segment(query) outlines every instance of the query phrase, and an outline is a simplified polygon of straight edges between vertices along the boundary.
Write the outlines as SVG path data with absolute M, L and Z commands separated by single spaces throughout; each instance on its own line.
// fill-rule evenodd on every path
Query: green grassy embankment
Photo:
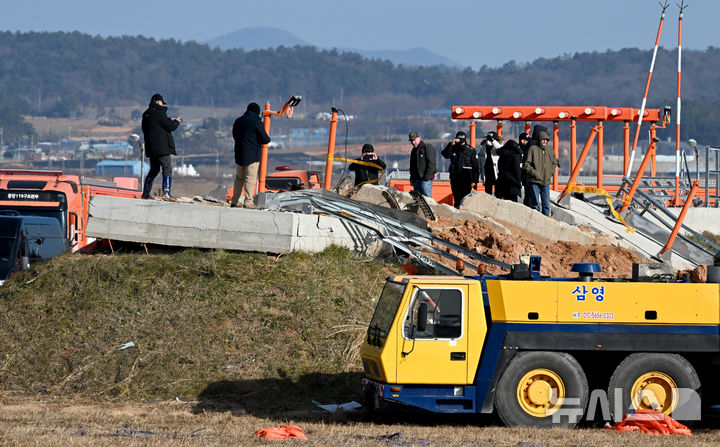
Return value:
M 170 254 L 64 255 L 11 278 L 0 290 L 0 390 L 53 396 L 113 400 L 151 400 L 172 398 L 209 399 L 224 396 L 246 405 L 249 410 L 266 411 L 291 408 L 295 404 L 313 399 L 341 402 L 359 398 L 360 363 L 359 348 L 385 277 L 397 269 L 381 262 L 355 257 L 347 249 L 331 248 L 317 255 L 295 253 L 277 258 L 260 254 L 189 250 Z M 119 346 L 132 341 L 136 346 L 119 351 Z

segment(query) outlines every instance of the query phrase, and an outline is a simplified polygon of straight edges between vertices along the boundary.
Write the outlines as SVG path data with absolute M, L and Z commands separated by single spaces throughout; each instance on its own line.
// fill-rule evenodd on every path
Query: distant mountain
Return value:
M 212 39 L 205 42 L 211 47 L 217 47 L 223 50 L 241 48 L 247 51 L 258 49 L 274 48 L 280 46 L 293 47 L 297 45 L 305 46 L 310 44 L 301 40 L 291 33 L 283 30 L 269 27 L 255 27 L 251 28 L 244 28 Z
M 280 29 L 269 27 L 245 28 L 214 38 L 205 42 L 211 47 L 217 47 L 223 50 L 241 48 L 247 51 L 259 49 L 275 48 L 279 46 L 292 47 L 297 45 L 304 46 L 312 46 L 312 44 L 304 41 L 289 32 Z M 456 68 L 463 68 L 461 64 L 421 47 L 404 50 L 368 50 L 352 48 L 338 48 L 339 51 L 357 53 L 369 59 L 376 59 L 389 60 L 397 65 L 402 64 L 408 66 L 423 66 L 444 65 Z

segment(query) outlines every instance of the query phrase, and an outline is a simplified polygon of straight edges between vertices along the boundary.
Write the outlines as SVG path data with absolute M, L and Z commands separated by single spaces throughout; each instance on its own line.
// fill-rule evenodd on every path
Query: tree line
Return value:
M 361 118 L 368 129 L 391 122 L 402 132 L 406 117 L 430 109 L 449 109 L 453 105 L 584 105 L 640 107 L 652 51 L 628 48 L 617 51 L 575 53 L 552 58 L 540 57 L 525 65 L 511 61 L 499 68 L 459 69 L 442 66 L 424 67 L 397 65 L 385 60 L 363 58 L 360 54 L 302 46 L 249 51 L 239 49 L 222 51 L 203 44 L 173 40 L 157 40 L 140 36 L 103 37 L 74 32 L 0 32 L 0 108 L 20 114 L 34 114 L 50 116 L 75 116 L 86 106 L 109 106 L 145 102 L 153 92 L 160 91 L 173 104 L 206 106 L 210 105 L 242 107 L 250 101 L 282 103 L 292 94 L 304 95 L 304 108 L 328 110 L 330 106 L 337 106 Z M 683 50 L 683 123 L 699 141 L 720 142 L 720 130 L 713 119 L 720 101 L 720 91 L 707 87 L 715 84 L 720 63 L 720 48 L 710 47 L 704 50 Z M 647 107 L 675 106 L 677 57 L 675 48 L 659 50 Z

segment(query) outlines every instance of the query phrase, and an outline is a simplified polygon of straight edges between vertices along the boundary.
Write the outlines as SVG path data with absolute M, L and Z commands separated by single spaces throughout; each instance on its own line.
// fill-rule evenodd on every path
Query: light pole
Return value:
M 137 134 L 132 134 L 128 137 L 130 141 L 137 144 L 140 152 L 141 169 L 139 175 L 139 184 L 142 188 L 143 181 L 142 178 L 144 174 L 144 150 L 142 142 L 140 142 L 140 136 Z

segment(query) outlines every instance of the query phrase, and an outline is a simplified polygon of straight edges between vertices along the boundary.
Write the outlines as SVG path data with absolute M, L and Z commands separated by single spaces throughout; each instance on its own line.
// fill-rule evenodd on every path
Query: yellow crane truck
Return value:
M 540 275 L 540 257 L 532 256 L 529 262 L 518 264 L 508 274 L 468 276 L 397 276 L 388 278 L 373 314 L 361 352 L 364 370 L 363 389 L 370 411 L 385 403 L 397 403 L 442 413 L 496 413 L 507 426 L 573 426 L 582 420 L 618 420 L 632 409 L 651 408 L 684 421 L 700 418 L 702 392 L 704 405 L 716 390 L 720 360 L 720 286 L 716 267 L 709 266 L 708 283 L 678 282 L 667 271 L 660 273 L 650 264 L 634 264 L 632 279 L 600 279 L 593 277 L 601 268 L 595 263 L 575 263 L 572 269 L 579 276 L 571 278 L 553 278 Z

